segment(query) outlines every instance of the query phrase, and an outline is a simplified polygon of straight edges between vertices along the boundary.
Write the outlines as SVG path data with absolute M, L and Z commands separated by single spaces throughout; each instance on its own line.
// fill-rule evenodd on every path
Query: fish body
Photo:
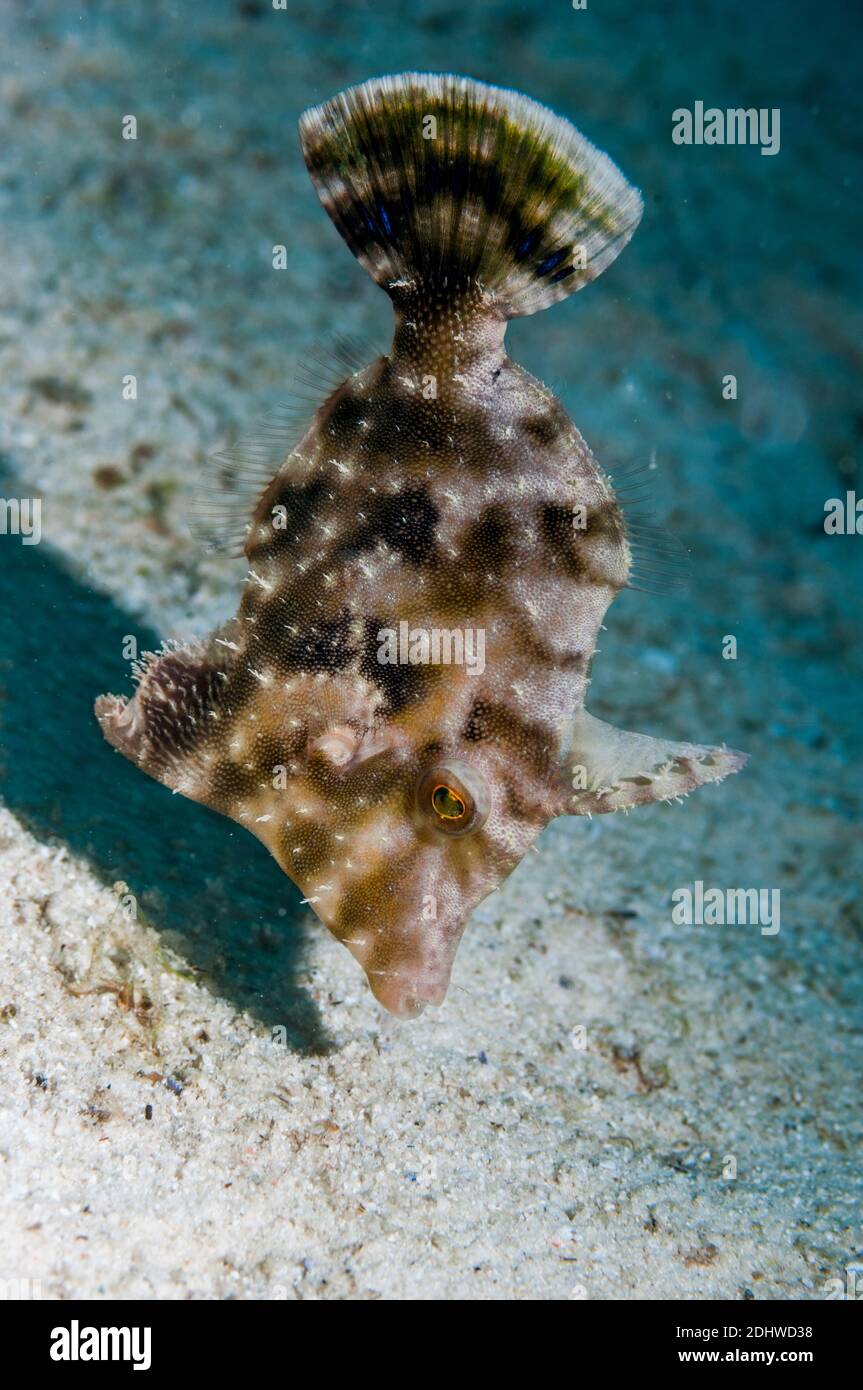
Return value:
M 357 258 L 392 298 L 396 324 L 391 350 L 338 385 L 262 492 L 245 531 L 249 574 L 236 620 L 201 644 L 167 648 L 143 662 L 134 700 L 103 696 L 96 713 L 112 744 L 166 785 L 243 823 L 264 842 L 324 923 L 358 958 L 379 1001 L 399 1017 L 413 1017 L 445 996 L 456 948 L 471 910 L 504 880 L 554 816 L 608 811 L 679 795 L 740 767 L 740 754 L 622 733 L 592 718 L 584 708 L 590 663 L 605 610 L 630 577 L 631 557 L 624 518 L 609 481 L 557 399 L 507 356 L 503 338 L 509 318 L 545 307 L 595 278 L 629 240 L 641 214 L 641 199 L 612 163 L 567 123 L 524 97 L 457 77 L 410 74 L 365 83 L 306 113 L 299 125 L 306 162 L 323 204 Z

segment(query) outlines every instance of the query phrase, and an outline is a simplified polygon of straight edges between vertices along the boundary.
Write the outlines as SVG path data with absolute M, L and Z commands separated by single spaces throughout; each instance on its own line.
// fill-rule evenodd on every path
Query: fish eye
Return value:
M 486 821 L 490 807 L 490 798 L 485 781 L 474 767 L 459 760 L 430 768 L 420 780 L 417 797 L 419 812 L 424 821 L 447 835 L 462 835 L 479 829 Z
M 440 784 L 432 791 L 432 807 L 442 819 L 455 821 L 463 819 L 467 813 L 467 806 L 455 790 L 444 784 Z

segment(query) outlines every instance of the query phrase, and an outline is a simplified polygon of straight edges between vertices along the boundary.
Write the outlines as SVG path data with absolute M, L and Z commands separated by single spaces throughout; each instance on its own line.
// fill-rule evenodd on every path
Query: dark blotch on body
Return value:
M 378 687 L 383 693 L 390 713 L 396 713 L 412 702 L 420 698 L 429 681 L 431 668 L 419 665 L 383 663 L 378 660 L 378 652 L 381 644 L 377 634 L 384 628 L 391 625 L 387 619 L 366 619 L 364 643 L 360 666 L 360 672 L 364 678 Z

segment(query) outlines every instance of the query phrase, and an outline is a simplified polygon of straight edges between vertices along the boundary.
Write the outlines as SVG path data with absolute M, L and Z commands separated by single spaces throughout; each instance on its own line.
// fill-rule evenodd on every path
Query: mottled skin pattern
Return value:
M 336 389 L 260 498 L 246 535 L 249 575 L 236 621 L 201 647 L 168 650 L 145 662 L 134 702 L 103 696 L 96 711 L 111 743 L 167 785 L 232 817 L 258 834 L 325 923 L 363 965 L 377 999 L 405 1018 L 444 998 L 458 942 L 471 909 L 502 882 L 555 814 L 610 810 L 678 794 L 740 766 L 738 755 L 619 734 L 582 713 L 590 659 L 607 605 L 628 579 L 630 559 L 623 518 L 608 481 L 556 398 L 506 356 L 503 332 L 514 310 L 495 286 L 457 265 L 393 279 L 398 268 L 376 267 L 394 302 L 397 324 L 391 351 Z M 379 632 L 405 621 L 413 628 L 485 630 L 485 669 L 473 675 L 462 665 L 381 664 Z M 464 817 L 449 821 L 437 812 L 430 795 L 440 781 L 462 798 Z M 586 781 L 573 782 L 573 759 L 586 771 Z

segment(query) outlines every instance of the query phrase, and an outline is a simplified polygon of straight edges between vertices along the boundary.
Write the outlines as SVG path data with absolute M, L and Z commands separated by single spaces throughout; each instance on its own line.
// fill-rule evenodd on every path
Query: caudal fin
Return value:
M 489 300 L 506 318 L 530 314 L 567 296 L 598 276 L 626 245 L 642 216 L 642 199 L 613 163 L 570 124 L 540 104 L 517 93 L 458 76 L 411 73 L 371 80 L 303 113 L 299 132 L 306 163 L 323 205 L 352 251 L 378 284 L 393 292 L 401 285 L 458 286 L 479 282 Z

